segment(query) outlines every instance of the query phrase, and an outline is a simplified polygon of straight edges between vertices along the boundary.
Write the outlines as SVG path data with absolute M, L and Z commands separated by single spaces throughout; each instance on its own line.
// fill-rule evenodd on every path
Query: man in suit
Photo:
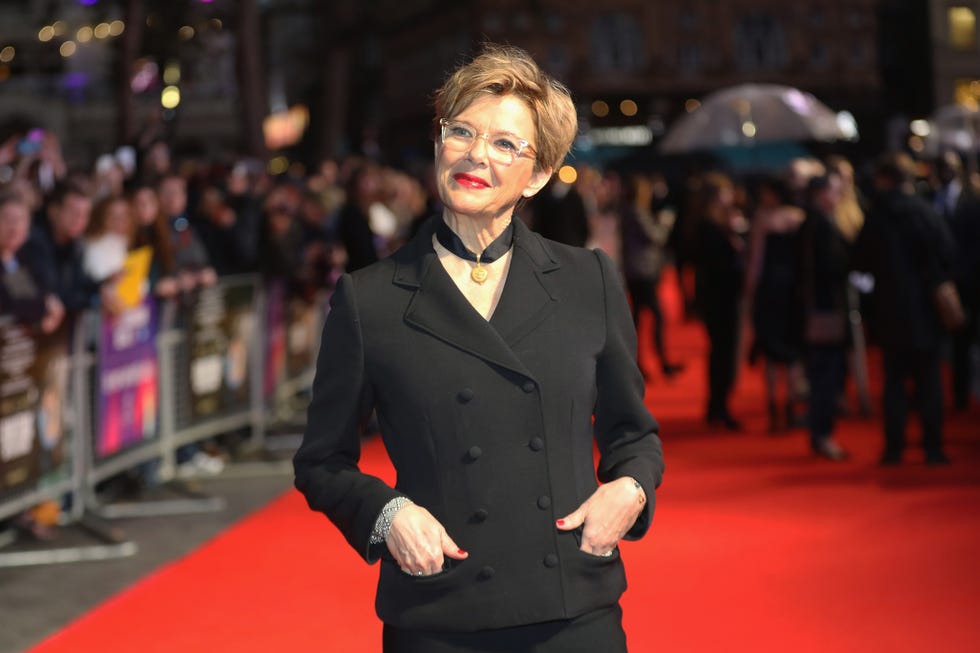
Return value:
M 876 331 L 872 334 L 882 349 L 885 384 L 884 394 L 885 444 L 881 459 L 882 464 L 893 465 L 902 463 L 906 442 L 907 395 L 906 382 L 911 380 L 915 386 L 923 433 L 924 458 L 928 464 L 945 464 L 949 462 L 943 447 L 942 422 L 941 343 L 944 335 L 933 300 L 933 291 L 938 284 L 950 278 L 951 240 L 945 224 L 925 201 L 913 194 L 914 165 L 905 154 L 887 154 L 877 162 L 874 175 L 875 197 L 856 246 L 856 262 L 875 276 L 872 306 Z

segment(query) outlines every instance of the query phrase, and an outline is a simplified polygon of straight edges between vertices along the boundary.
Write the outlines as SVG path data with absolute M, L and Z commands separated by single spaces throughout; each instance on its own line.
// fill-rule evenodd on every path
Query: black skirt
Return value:
M 619 604 L 594 611 L 570 620 L 553 621 L 499 629 L 470 632 L 453 632 L 410 630 L 385 625 L 383 632 L 383 653 L 597 653 L 627 653 L 626 636 L 622 624 L 622 611 Z

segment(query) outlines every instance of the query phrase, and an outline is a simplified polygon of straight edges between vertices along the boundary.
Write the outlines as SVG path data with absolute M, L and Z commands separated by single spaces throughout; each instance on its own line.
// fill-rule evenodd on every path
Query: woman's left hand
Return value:
M 558 529 L 565 531 L 574 530 L 584 525 L 580 548 L 583 552 L 600 556 L 609 555 L 633 525 L 643 509 L 647 499 L 642 488 L 638 488 L 631 477 L 623 477 L 600 486 L 578 509 L 556 522 Z

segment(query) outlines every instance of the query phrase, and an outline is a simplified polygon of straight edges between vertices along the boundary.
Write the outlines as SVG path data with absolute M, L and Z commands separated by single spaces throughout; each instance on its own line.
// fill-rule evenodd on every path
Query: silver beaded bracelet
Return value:
M 386 541 L 391 529 L 393 520 L 398 511 L 406 505 L 414 503 L 409 498 L 402 496 L 398 496 L 386 503 L 378 517 L 374 525 L 369 542 L 371 544 L 378 544 Z

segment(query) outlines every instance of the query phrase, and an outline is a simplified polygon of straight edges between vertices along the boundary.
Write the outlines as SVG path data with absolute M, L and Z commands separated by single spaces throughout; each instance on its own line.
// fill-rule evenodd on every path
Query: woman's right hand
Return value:
M 460 560 L 467 558 L 469 554 L 464 551 L 451 539 L 443 526 L 426 509 L 414 504 L 407 504 L 399 510 L 394 517 L 386 543 L 390 552 L 404 572 L 415 576 L 433 575 L 443 571 L 444 557 Z

